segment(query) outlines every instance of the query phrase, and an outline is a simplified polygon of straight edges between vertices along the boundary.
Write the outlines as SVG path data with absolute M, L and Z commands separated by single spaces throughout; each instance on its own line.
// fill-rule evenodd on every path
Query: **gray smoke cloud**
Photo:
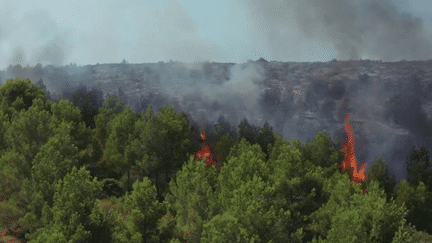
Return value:
M 348 0 L 315 0 L 307 1 L 285 0 L 243 0 L 240 5 L 248 15 L 250 23 L 259 38 L 271 48 L 271 55 L 276 56 L 278 60 L 284 60 L 286 55 L 299 56 L 304 50 L 296 47 L 303 43 L 308 43 L 312 41 L 328 42 L 334 49 L 337 60 L 353 60 L 366 59 L 387 61 L 412 60 L 427 60 L 432 58 L 432 37 L 425 35 L 428 31 L 421 18 L 417 18 L 399 9 L 396 2 L 371 0 L 362 0 L 357 2 Z M 327 55 L 317 50 L 316 55 Z
M 371 0 L 346 1 L 336 0 L 315 0 L 309 1 L 287 0 L 239 0 L 235 2 L 239 15 L 245 16 L 248 24 L 247 37 L 243 36 L 244 41 L 258 43 L 250 49 L 239 50 L 217 45 L 210 39 L 203 38 L 198 35 L 200 24 L 195 22 L 186 9 L 180 2 L 172 0 L 157 4 L 151 3 L 141 4 L 121 2 L 110 4 L 110 8 L 97 2 L 76 1 L 75 5 L 66 5 L 75 14 L 82 13 L 77 21 L 93 23 L 77 29 L 66 20 L 57 20 L 54 13 L 42 8 L 30 8 L 24 4 L 9 0 L 2 0 L 0 4 L 0 54 L 6 65 L 35 65 L 39 63 L 46 65 L 64 65 L 72 61 L 81 65 L 101 63 L 112 63 L 123 59 L 153 62 L 173 60 L 190 63 L 206 61 L 226 62 L 227 58 L 237 58 L 241 54 L 243 62 L 252 57 L 257 59 L 261 56 L 269 60 L 286 61 L 304 60 L 306 52 L 310 60 L 323 59 L 353 60 L 364 59 L 389 61 L 430 59 L 432 55 L 432 39 L 430 35 L 431 29 L 425 25 L 424 21 L 407 13 L 395 2 Z M 239 25 L 237 17 L 223 20 L 232 25 Z M 92 14 L 84 14 L 81 4 Z M 226 35 L 229 35 L 232 26 L 227 26 Z M 91 9 L 101 9 L 96 13 Z
M 157 62 L 163 60 L 179 60 L 183 62 L 198 62 L 206 60 L 216 60 L 220 59 L 214 45 L 211 41 L 199 37 L 197 33 L 198 27 L 184 7 L 178 1 L 168 1 L 157 4 L 152 3 L 140 4 L 120 2 L 105 5 L 101 2 L 76 1 L 76 6 L 64 5 L 64 9 L 69 7 L 75 22 L 83 23 L 87 22 L 92 23 L 78 28 L 67 20 L 57 20 L 54 12 L 39 8 L 24 10 L 20 10 L 27 5 L 13 1 L 1 0 L 0 5 L 0 55 L 7 65 L 35 65 L 39 62 L 43 65 L 63 65 L 73 62 L 82 65 L 101 63 L 110 63 L 124 59 Z M 93 13 L 93 9 L 100 9 L 100 12 Z M 80 9 L 81 5 L 85 6 L 86 10 Z M 82 13 L 82 17 L 74 17 Z M 85 13 L 92 10 L 91 14 Z
M 11 65 L 35 65 L 38 63 L 45 65 L 63 65 L 68 58 L 73 48 L 73 42 L 69 30 L 63 30 L 56 25 L 49 17 L 49 12 L 42 10 L 37 10 L 25 13 L 21 19 L 14 16 L 17 10 L 14 5 L 3 2 L 1 5 L 0 23 L 0 42 L 4 42 L 8 44 L 8 49 L 12 49 L 12 54 L 7 58 L 7 62 Z M 33 47 L 31 49 L 25 48 L 29 46 Z M 3 58 L 7 55 L 2 54 Z

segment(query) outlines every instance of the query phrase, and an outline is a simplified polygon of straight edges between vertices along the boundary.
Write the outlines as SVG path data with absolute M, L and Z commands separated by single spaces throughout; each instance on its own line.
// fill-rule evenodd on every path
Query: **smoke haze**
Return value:
M 125 58 L 128 63 L 157 63 L 162 60 L 168 63 L 152 66 L 146 74 L 149 84 L 162 92 L 159 96 L 148 90 L 142 90 L 141 98 L 121 93 L 136 111 L 144 109 L 149 102 L 159 105 L 171 105 L 176 97 L 189 105 L 184 110 L 195 113 L 199 109 L 205 110 L 209 124 L 213 124 L 223 115 L 235 128 L 244 116 L 254 125 L 262 126 L 266 120 L 288 140 L 298 139 L 305 143 L 323 129 L 329 130 L 331 136 L 343 141 L 344 129 L 336 124 L 349 113 L 355 119 L 367 117 L 386 125 L 390 120 L 413 134 L 414 140 L 400 142 L 394 137 L 377 140 L 366 140 L 360 135 L 363 129 L 382 129 L 378 123 L 358 125 L 356 145 L 364 163 L 380 156 L 387 162 L 399 180 L 404 177 L 404 156 L 412 144 L 432 146 L 431 138 L 420 129 L 430 129 L 430 120 L 419 106 L 427 104 L 426 94 L 413 87 L 397 91 L 390 90 L 383 84 L 371 83 L 367 76 L 360 76 L 355 80 L 340 82 L 329 89 L 312 80 L 302 80 L 297 94 L 308 97 L 301 106 L 297 104 L 295 95 L 278 88 L 266 91 L 266 73 L 264 64 L 250 61 L 263 57 L 269 61 L 292 62 L 319 62 L 368 59 L 389 62 L 404 60 L 430 60 L 432 55 L 432 17 L 427 17 L 427 12 L 415 12 L 419 9 L 432 9 L 432 3 L 403 1 L 360 0 L 356 1 L 326 0 L 300 1 L 262 0 L 217 1 L 204 3 L 193 1 L 147 1 L 143 2 L 105 1 L 73 1 L 66 3 L 55 1 L 36 3 L 29 1 L 0 1 L 0 68 L 4 69 L 1 78 L 2 83 L 11 78 L 29 78 L 34 82 L 42 78 L 50 93 L 67 94 L 76 91 L 79 86 L 98 87 L 98 63 L 118 63 Z M 138 73 L 129 65 L 114 71 L 119 79 L 127 80 Z M 315 112 L 322 123 L 314 128 L 304 126 L 307 112 Z M 395 101 L 377 106 L 382 99 L 395 100 L 396 95 L 403 100 L 415 100 L 401 108 Z M 332 117 L 330 111 L 335 104 L 342 107 L 338 118 Z M 417 123 L 409 122 L 409 118 L 399 115 L 406 111 L 419 118 Z M 114 87 L 100 87 L 104 94 L 118 89 Z M 211 66 L 208 62 L 227 63 L 226 67 Z M 319 101 L 325 103 L 321 111 L 316 107 Z M 399 81 L 405 84 L 414 83 L 409 79 Z M 290 67 L 286 67 L 289 72 L 296 72 Z
M 354 60 L 365 59 L 389 61 L 398 61 L 402 59 L 411 60 L 426 60 L 431 58 L 432 50 L 432 39 L 430 35 L 430 28 L 420 17 L 415 17 L 399 8 L 401 3 L 386 1 L 368 0 L 355 2 L 348 0 L 344 1 L 338 0 L 289 1 L 277 0 L 256 0 L 248 1 L 243 1 L 249 19 L 258 38 L 264 42 L 270 49 L 272 54 L 276 56 L 278 60 L 294 59 L 306 51 L 311 54 L 310 59 L 316 59 L 315 55 L 322 55 L 330 61 L 333 57 L 339 60 Z M 324 42 L 329 46 L 327 51 L 320 46 L 306 50 L 298 48 L 303 43 L 309 43 L 314 41 Z
M 172 60 L 187 63 L 208 61 L 242 63 L 250 59 L 255 60 L 262 56 L 268 60 L 304 62 L 328 61 L 333 60 L 366 59 L 387 61 L 412 60 L 427 60 L 431 57 L 432 18 L 430 14 L 420 10 L 431 9 L 432 3 L 424 1 L 411 2 L 407 0 L 398 2 L 370 0 L 355 1 L 327 0 L 300 1 L 288 0 L 253 0 L 223 1 L 200 3 L 193 1 L 147 1 L 143 2 L 105 1 L 77 1 L 69 2 L 47 1 L 43 2 L 0 0 L 0 57 L 0 67 L 4 68 L 10 65 L 65 65 L 72 62 L 81 65 L 101 63 L 117 63 L 124 58 L 131 63 L 159 62 Z

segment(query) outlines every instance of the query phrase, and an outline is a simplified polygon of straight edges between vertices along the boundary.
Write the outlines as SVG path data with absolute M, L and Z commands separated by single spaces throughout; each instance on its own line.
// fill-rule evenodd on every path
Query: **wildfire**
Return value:
M 200 150 L 197 152 L 196 157 L 198 158 L 196 159 L 201 161 L 204 156 L 205 156 L 208 165 L 211 166 L 216 164 L 217 163 L 213 160 L 213 156 L 210 150 L 210 147 L 204 142 L 202 144 L 201 142 Z M 201 138 L 204 140 L 206 140 L 206 136 L 204 131 L 203 130 L 200 134 Z
M 366 163 L 359 168 L 357 158 L 355 151 L 355 141 L 354 130 L 350 122 L 348 114 L 344 121 L 345 130 L 347 134 L 347 142 L 342 145 L 341 149 L 346 151 L 345 157 L 341 164 L 342 172 L 344 172 L 349 168 L 353 168 L 353 172 L 351 182 L 358 183 L 362 183 L 365 179 L 366 169 L 368 165 Z M 208 166 L 217 165 L 213 158 L 209 145 L 205 144 L 206 137 L 205 132 L 201 130 L 200 136 L 205 142 L 201 143 L 199 151 L 195 155 L 197 160 L 201 161 L 205 156 Z
M 344 121 L 345 129 L 348 138 L 346 143 L 342 145 L 342 150 L 346 150 L 346 154 L 344 159 L 341 164 L 342 168 L 342 172 L 349 168 L 353 168 L 353 173 L 351 182 L 360 183 L 364 181 L 365 177 L 365 170 L 367 166 L 367 164 L 365 164 L 359 168 L 357 162 L 357 158 L 355 152 L 355 141 L 354 130 L 351 124 L 350 123 L 349 116 L 347 116 Z

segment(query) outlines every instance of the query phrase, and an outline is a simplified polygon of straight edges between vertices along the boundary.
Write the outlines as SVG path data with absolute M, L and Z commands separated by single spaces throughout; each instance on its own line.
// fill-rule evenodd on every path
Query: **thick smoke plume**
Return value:
M 422 19 L 414 17 L 398 7 L 397 2 L 377 0 L 322 0 L 301 1 L 293 0 L 242 0 L 240 5 L 248 15 L 250 21 L 258 38 L 268 45 L 272 55 L 278 60 L 290 59 L 294 61 L 296 57 L 305 52 L 310 53 L 312 60 L 316 56 L 333 56 L 330 50 L 334 47 L 336 60 L 352 60 L 367 59 L 388 61 L 411 60 L 429 60 L 432 55 L 432 38 L 426 35 L 431 30 L 426 28 Z M 329 53 L 322 53 L 323 49 L 319 47 L 316 49 L 306 50 L 298 48 L 302 43 L 308 43 L 312 41 L 324 42 L 330 45 Z

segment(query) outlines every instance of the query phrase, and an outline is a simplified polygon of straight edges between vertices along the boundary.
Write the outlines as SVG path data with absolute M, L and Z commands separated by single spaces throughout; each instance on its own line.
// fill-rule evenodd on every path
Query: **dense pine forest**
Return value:
M 303 144 L 299 140 L 287 141 L 266 122 L 262 127 L 251 126 L 245 118 L 236 128 L 222 119 L 203 136 L 201 127 L 185 112 L 175 112 L 174 107 L 163 106 L 155 113 L 151 103 L 144 112 L 136 113 L 115 94 L 107 94 L 99 105 L 87 92 L 76 92 L 71 99 L 48 100 L 43 86 L 28 79 L 13 79 L 0 87 L 0 224 L 3 241 L 52 243 L 71 242 L 209 242 L 359 242 L 432 242 L 432 172 L 428 148 L 413 149 L 407 158 L 408 178 L 397 184 L 386 168 L 386 162 L 377 157 L 361 184 L 352 183 L 352 170 L 343 171 L 340 166 L 346 155 L 338 140 L 333 140 L 325 130 L 318 133 L 313 141 Z M 196 156 L 205 143 L 213 150 L 203 158 Z

